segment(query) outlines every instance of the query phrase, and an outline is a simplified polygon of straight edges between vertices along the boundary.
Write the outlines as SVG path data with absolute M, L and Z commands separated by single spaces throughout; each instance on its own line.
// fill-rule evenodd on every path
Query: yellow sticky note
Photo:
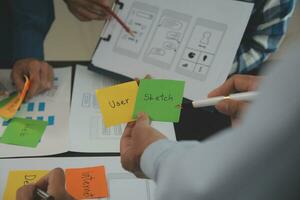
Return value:
M 16 193 L 19 188 L 25 185 L 36 183 L 39 179 L 46 175 L 50 171 L 42 170 L 20 170 L 16 171 L 10 171 L 7 182 L 6 188 L 4 193 L 3 200 L 12 200 L 16 199 Z
M 128 122 L 133 121 L 132 115 L 135 104 L 138 88 L 137 82 L 135 81 L 125 83 L 105 88 L 96 90 L 96 94 L 99 105 L 103 116 L 103 120 L 106 127 L 117 125 Z

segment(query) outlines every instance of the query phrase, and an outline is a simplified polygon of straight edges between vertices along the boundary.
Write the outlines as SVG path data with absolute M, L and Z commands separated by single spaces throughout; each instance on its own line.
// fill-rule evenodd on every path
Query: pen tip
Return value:
M 130 30 L 129 32 L 128 30 L 129 35 L 133 37 L 135 37 L 134 32 Z

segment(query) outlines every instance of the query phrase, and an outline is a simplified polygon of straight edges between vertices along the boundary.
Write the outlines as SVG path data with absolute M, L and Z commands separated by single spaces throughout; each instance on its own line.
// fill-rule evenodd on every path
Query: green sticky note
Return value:
M 15 96 L 19 95 L 17 94 L 19 93 L 15 92 L 13 93 L 8 97 L 0 101 L 0 108 L 4 107 L 7 103 L 9 103 L 14 97 L 15 99 Z
M 137 119 L 136 118 L 139 112 L 144 112 L 148 114 L 151 120 L 157 121 L 172 122 L 178 122 L 179 120 L 181 109 L 177 107 L 182 103 L 185 81 L 167 80 L 144 79 L 140 81 L 138 93 L 135 108 L 133 114 L 133 118 Z
M 44 132 L 46 128 L 48 123 L 46 121 L 18 118 L 14 118 L 9 124 L 7 128 L 5 130 L 3 134 L 0 142 L 3 143 L 17 145 L 21 146 L 32 147 L 32 148 L 37 147 Z

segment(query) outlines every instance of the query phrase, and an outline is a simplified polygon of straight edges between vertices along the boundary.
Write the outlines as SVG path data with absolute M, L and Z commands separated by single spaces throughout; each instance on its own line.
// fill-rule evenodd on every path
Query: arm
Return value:
M 183 199 L 187 200 L 250 199 L 262 200 L 267 199 L 277 200 L 286 199 L 299 199 L 300 195 L 299 190 L 300 178 L 299 173 L 300 161 L 299 152 L 300 130 L 299 117 L 300 107 L 299 103 L 300 93 L 299 87 L 300 81 L 299 77 L 300 71 L 298 60 L 299 52 L 296 48 L 291 48 L 291 52 L 287 56 L 288 64 L 284 62 L 273 68 L 273 73 L 268 75 L 260 90 L 260 95 L 246 114 L 243 122 L 239 127 L 224 132 L 204 142 L 172 142 L 165 139 L 155 129 L 151 129 L 145 117 L 139 117 L 134 124 L 126 128 L 121 140 L 121 160 L 124 168 L 132 172 L 140 171 L 157 183 L 156 195 L 158 200 L 170 199 L 175 200 Z
M 15 0 L 11 1 L 12 13 L 14 18 L 13 21 L 13 30 L 14 42 L 13 46 L 14 54 L 14 60 L 17 60 L 25 58 L 34 58 L 42 60 L 44 58 L 43 47 L 44 40 L 49 30 L 54 19 L 54 15 L 53 0 L 29 0 Z
M 295 5 L 295 0 L 257 0 L 253 12 L 239 48 L 236 54 L 234 62 L 231 73 L 247 73 L 252 70 L 256 69 L 266 60 L 267 60 L 271 53 L 273 53 L 277 50 L 285 36 L 287 29 L 288 20 L 292 13 Z
M 13 47 L 14 56 L 13 57 L 14 63 L 12 70 L 11 77 L 18 91 L 21 91 L 24 85 L 24 75 L 28 76 L 31 81 L 31 85 L 27 97 L 30 98 L 51 88 L 53 84 L 53 69 L 47 62 L 39 61 L 44 59 L 43 46 L 44 40 L 54 19 L 53 0 L 13 0 L 11 3 L 13 18 L 13 36 L 14 40 Z

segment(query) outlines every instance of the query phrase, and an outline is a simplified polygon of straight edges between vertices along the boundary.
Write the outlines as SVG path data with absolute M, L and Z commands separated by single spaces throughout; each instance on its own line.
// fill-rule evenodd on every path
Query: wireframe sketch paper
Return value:
M 77 65 L 76 70 L 73 88 L 72 104 L 71 106 L 69 126 L 70 136 L 70 151 L 81 152 L 119 152 L 119 147 L 120 139 L 126 124 L 123 124 L 106 128 L 103 122 L 102 115 L 100 111 L 96 96 L 96 89 L 103 88 L 121 83 L 119 81 L 103 75 L 90 71 L 84 66 Z M 152 122 L 152 125 L 157 129 L 166 135 L 169 139 L 174 140 L 176 139 L 173 123 L 156 122 Z
M 184 96 L 193 100 L 206 97 L 207 93 L 222 83 L 229 74 L 236 53 L 252 10 L 254 4 L 237 1 L 211 0 L 192 0 L 188 1 L 176 0 L 154 0 L 150 1 L 144 0 L 123 0 L 124 5 L 122 9 L 118 9 L 118 14 L 124 19 L 135 33 L 134 37 L 131 36 L 112 20 L 106 27 L 102 34 L 102 38 L 96 50 L 92 60 L 94 66 L 133 78 L 136 77 L 143 77 L 148 74 L 157 79 L 165 79 L 184 80 L 186 83 L 186 88 Z
M 0 143 L 0 157 L 14 157 L 35 156 L 55 154 L 62 153 L 68 151 L 68 143 L 69 139 L 68 134 L 68 125 L 69 111 L 71 87 L 71 67 L 54 69 L 55 77 L 53 89 L 35 97 L 23 104 L 18 112 L 17 111 L 16 117 L 45 121 L 47 122 L 47 127 L 44 134 L 36 148 L 31 148 Z M 10 91 L 14 91 L 15 89 L 10 80 L 10 70 L 0 70 L 0 79 L 5 86 Z M 11 121 L 2 121 L 0 123 L 0 138 Z
M 120 163 L 120 157 L 84 157 L 78 158 L 74 157 L 72 158 L 29 158 L 25 160 L 23 159 L 1 159 L 0 176 L 0 199 L 6 200 L 10 200 L 14 198 L 3 199 L 5 190 L 6 184 L 9 179 L 8 175 L 11 170 L 21 170 L 30 173 L 27 175 L 36 175 L 40 175 L 48 171 L 57 167 L 60 167 L 64 169 L 73 168 L 80 168 L 93 167 L 101 165 L 105 167 L 107 184 L 108 184 L 108 188 L 109 198 L 103 198 L 103 200 L 154 200 L 154 194 L 155 184 L 151 180 L 145 179 L 138 179 L 133 175 L 125 171 L 122 167 Z M 26 178 L 34 179 L 34 176 L 31 176 Z M 15 190 L 12 187 L 11 191 Z M 38 171 L 32 171 L 34 170 L 40 170 Z M 38 178 L 38 176 L 34 180 Z M 44 170 L 46 171 L 39 171 Z

